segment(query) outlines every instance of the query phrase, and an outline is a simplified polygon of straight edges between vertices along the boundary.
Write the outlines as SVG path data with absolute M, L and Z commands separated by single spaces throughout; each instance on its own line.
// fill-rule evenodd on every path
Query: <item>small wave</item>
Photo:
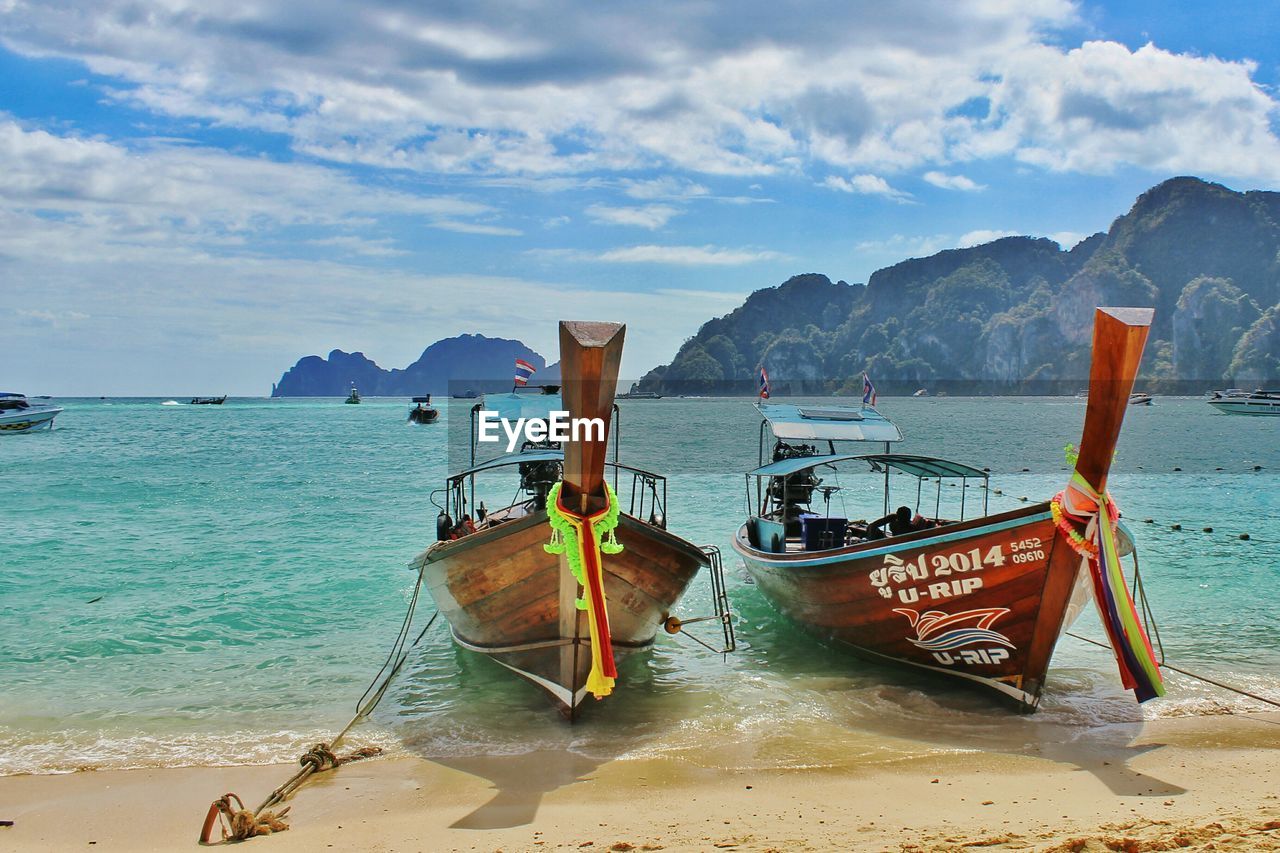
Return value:
M 316 743 L 328 741 L 333 735 L 332 731 L 239 732 L 218 734 L 183 733 L 170 736 L 156 735 L 116 736 L 85 730 L 60 732 L 39 738 L 0 732 L 0 776 L 31 774 L 57 774 L 88 770 L 114 770 L 165 767 L 264 765 L 293 762 Z M 367 728 L 352 735 L 350 743 L 361 746 L 378 746 L 388 753 L 402 751 L 398 739 L 381 729 Z
M 163 401 L 160 405 L 167 406 L 175 406 L 182 405 L 178 401 L 174 400 Z

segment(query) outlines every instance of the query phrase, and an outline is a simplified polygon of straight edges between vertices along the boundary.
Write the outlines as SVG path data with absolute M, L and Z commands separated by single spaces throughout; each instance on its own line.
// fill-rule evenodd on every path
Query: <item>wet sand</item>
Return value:
M 646 758 L 602 760 L 559 751 L 513 756 L 439 759 L 409 755 L 362 761 L 319 776 L 292 798 L 289 831 L 247 842 L 262 851 L 367 850 L 389 851 L 642 850 L 1168 850 L 1173 849 L 1280 850 L 1280 713 L 1156 720 L 1114 737 L 1086 738 L 1017 752 L 961 749 L 923 754 L 901 751 L 871 763 L 843 764 L 829 760 L 840 745 L 811 740 L 820 759 L 807 769 L 752 767 L 737 756 L 750 751 L 749 744 L 708 745 L 705 751 Z M 209 801 L 227 791 L 237 791 L 252 807 L 293 772 L 292 765 L 256 767 L 146 769 L 0 778 L 0 818 L 15 824 L 0 829 L 0 850 L 171 850 L 193 848 Z

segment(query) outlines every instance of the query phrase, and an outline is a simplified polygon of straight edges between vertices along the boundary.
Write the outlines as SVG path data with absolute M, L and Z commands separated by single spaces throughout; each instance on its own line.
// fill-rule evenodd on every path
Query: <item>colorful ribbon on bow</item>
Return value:
M 1123 574 L 1115 534 L 1120 512 L 1109 493 L 1100 493 L 1076 470 L 1066 489 L 1051 500 L 1050 507 L 1055 523 L 1066 536 L 1071 547 L 1085 559 L 1090 570 L 1095 602 L 1115 655 L 1125 689 L 1134 690 L 1137 701 L 1142 702 L 1165 694 L 1163 682 L 1153 649 L 1139 618 Z
M 566 554 L 571 572 L 583 588 L 584 596 L 576 600 L 576 607 L 587 612 L 591 644 L 592 664 L 585 688 L 598 699 L 611 694 L 617 675 L 612 647 L 603 582 L 602 554 L 616 554 L 623 550 L 623 545 L 617 542 L 614 532 L 619 520 L 619 502 L 613 490 L 605 483 L 607 503 L 605 508 L 593 514 L 583 515 L 563 505 L 560 500 L 562 483 L 556 483 L 549 492 L 547 502 L 548 520 L 552 530 L 551 541 L 543 547 L 550 554 Z

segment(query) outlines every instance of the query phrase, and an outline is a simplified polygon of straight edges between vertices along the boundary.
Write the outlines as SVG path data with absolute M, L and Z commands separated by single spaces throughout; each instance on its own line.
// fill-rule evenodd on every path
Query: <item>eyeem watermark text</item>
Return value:
M 568 411 L 558 410 L 549 412 L 547 419 L 537 418 L 519 418 L 514 421 L 500 416 L 497 411 L 481 410 L 478 414 L 478 441 L 482 443 L 494 443 L 502 441 L 502 433 L 507 437 L 506 452 L 514 452 L 522 441 L 542 442 L 548 440 L 555 442 L 576 441 L 604 441 L 606 430 L 603 418 L 571 418 Z

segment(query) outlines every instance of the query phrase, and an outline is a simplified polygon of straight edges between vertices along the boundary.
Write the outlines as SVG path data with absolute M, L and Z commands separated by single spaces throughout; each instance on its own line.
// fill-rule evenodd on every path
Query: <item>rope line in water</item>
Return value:
M 1180 668 L 1161 660 L 1161 666 L 1175 672 L 1229 691 L 1261 702 L 1275 707 L 1280 708 L 1280 702 L 1216 680 L 1209 677 Z M 1110 650 L 1110 646 L 1096 640 L 1067 631 L 1067 635 L 1099 647 Z

